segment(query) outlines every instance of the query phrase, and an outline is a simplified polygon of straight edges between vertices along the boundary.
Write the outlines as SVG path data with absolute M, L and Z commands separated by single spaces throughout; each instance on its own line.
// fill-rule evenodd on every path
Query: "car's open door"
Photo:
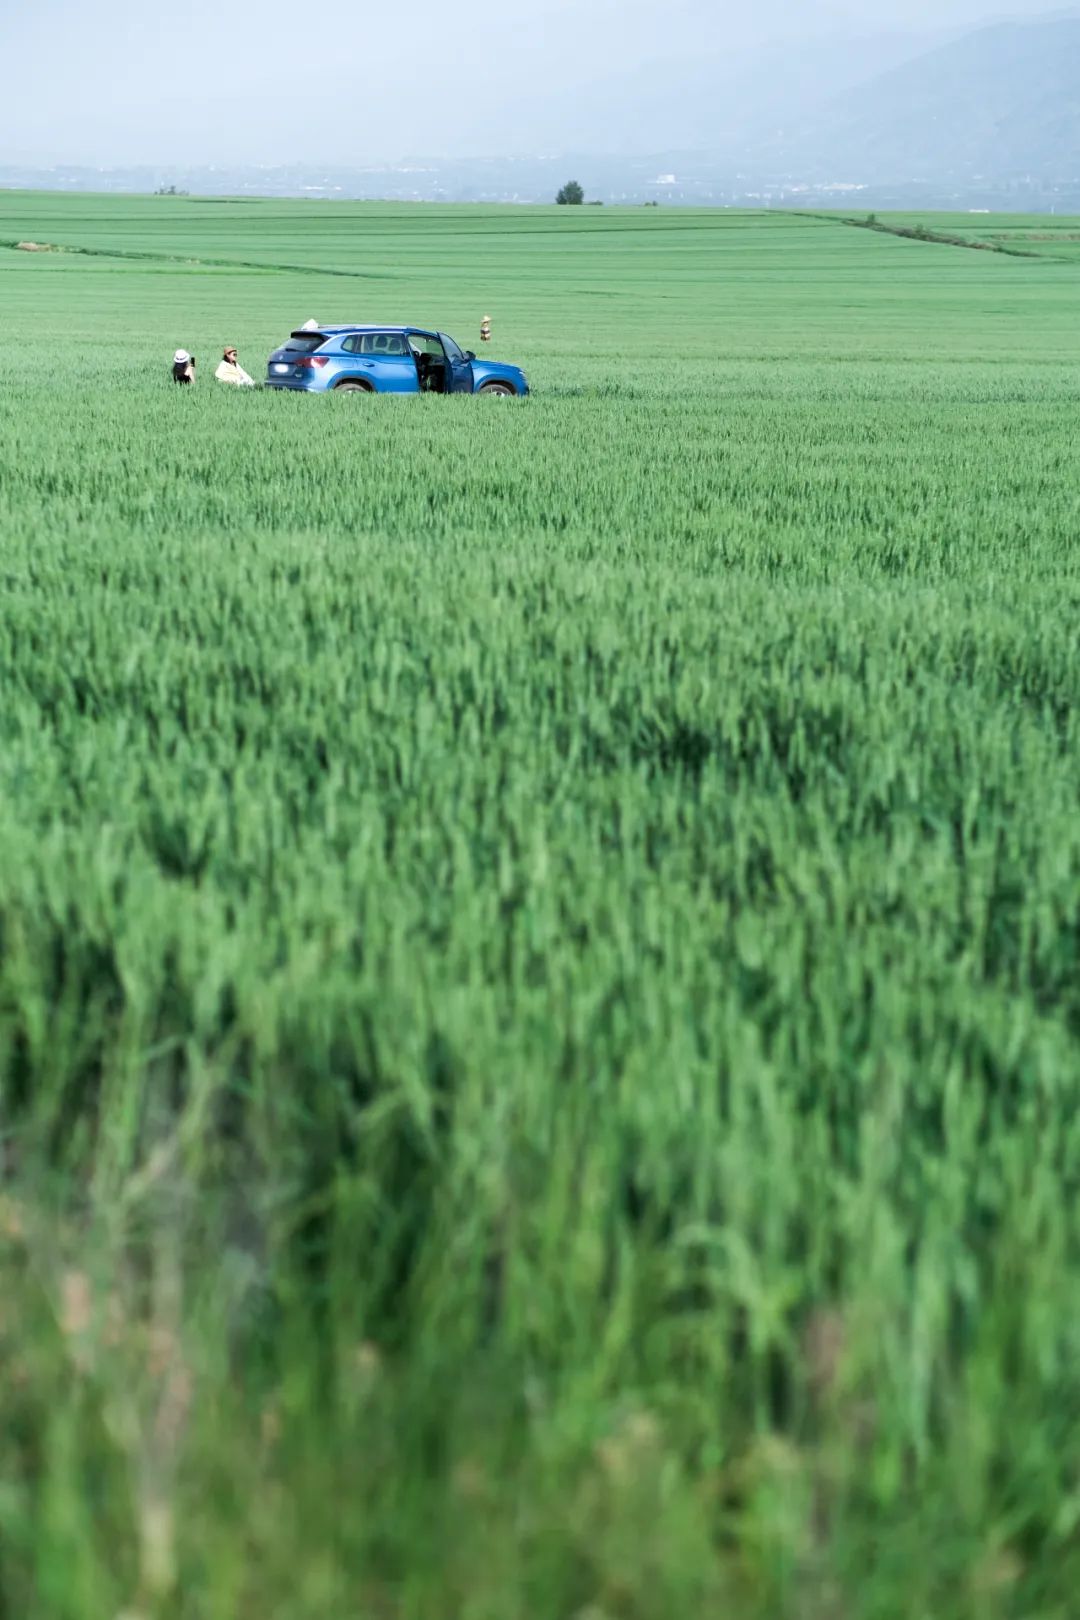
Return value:
M 456 342 L 445 333 L 438 333 L 446 356 L 446 392 L 473 392 L 473 376 L 471 360 L 464 353 Z

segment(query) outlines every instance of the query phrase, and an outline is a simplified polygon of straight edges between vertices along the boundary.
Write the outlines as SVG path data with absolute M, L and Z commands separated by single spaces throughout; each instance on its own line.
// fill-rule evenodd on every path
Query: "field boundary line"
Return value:
M 1074 262 L 1066 258 L 1027 250 L 981 239 L 968 239 L 947 233 L 934 231 L 922 225 L 912 226 L 893 225 L 872 217 L 862 218 L 797 210 L 802 215 L 843 226 L 866 230 L 929 244 L 943 245 L 975 251 L 988 252 L 1050 263 L 1064 264 Z
M 195 257 L 147 250 L 112 248 L 97 248 L 61 243 L 50 242 L 35 245 L 37 252 L 75 255 L 187 266 L 192 267 L 231 268 L 286 273 L 307 274 L 370 280 L 386 280 L 391 278 L 380 272 L 291 264 L 266 263 L 222 258 Z M 18 250 L 22 244 L 19 238 L 0 238 L 0 249 Z

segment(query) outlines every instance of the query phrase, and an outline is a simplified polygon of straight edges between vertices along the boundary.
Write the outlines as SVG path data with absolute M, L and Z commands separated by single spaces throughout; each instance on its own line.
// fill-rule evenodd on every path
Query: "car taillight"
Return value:
M 296 363 L 296 369 L 309 369 L 314 367 L 323 368 L 328 364 L 329 356 L 305 356 L 297 359 Z

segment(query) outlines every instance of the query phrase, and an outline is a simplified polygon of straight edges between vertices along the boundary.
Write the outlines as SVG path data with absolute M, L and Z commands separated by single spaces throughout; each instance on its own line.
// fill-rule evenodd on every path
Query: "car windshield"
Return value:
M 292 333 L 286 342 L 282 347 L 292 352 L 305 353 L 311 352 L 320 347 L 327 341 L 326 335 L 321 333 L 301 333 Z

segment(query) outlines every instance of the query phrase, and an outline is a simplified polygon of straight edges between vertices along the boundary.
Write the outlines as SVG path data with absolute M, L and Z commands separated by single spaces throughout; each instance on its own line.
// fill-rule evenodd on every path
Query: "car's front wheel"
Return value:
M 488 396 L 513 397 L 517 392 L 511 384 L 503 381 L 494 381 L 483 384 L 478 391 L 481 395 Z

